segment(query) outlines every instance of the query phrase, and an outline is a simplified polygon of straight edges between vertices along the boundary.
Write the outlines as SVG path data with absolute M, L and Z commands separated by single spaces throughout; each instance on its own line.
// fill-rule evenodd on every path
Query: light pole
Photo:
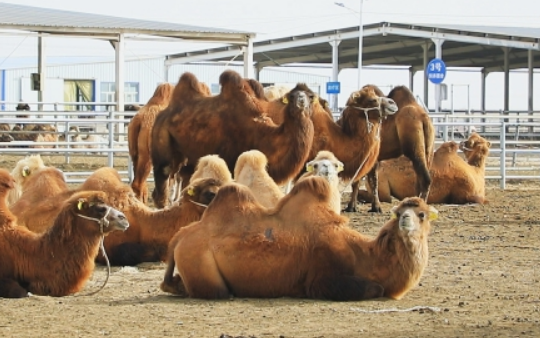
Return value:
M 362 81 L 361 79 L 363 59 L 362 57 L 363 43 L 363 24 L 362 20 L 363 14 L 363 1 L 365 0 L 360 0 L 360 8 L 358 13 L 352 9 L 339 2 L 334 2 L 335 5 L 345 8 L 359 15 L 359 34 L 358 41 L 359 45 L 358 52 L 358 88 L 359 90 L 362 86 Z

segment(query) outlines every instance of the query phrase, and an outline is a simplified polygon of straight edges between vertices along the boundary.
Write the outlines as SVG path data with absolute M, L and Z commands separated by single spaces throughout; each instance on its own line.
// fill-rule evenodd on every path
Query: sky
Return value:
M 253 32 L 257 34 L 256 41 L 346 27 L 357 26 L 360 21 L 360 0 L 339 0 L 344 6 L 337 6 L 333 0 L 275 0 L 269 1 L 247 0 L 199 0 L 195 1 L 175 0 L 130 1 L 116 0 L 69 1 L 64 0 L 0 0 L 2 2 L 24 5 L 98 14 L 211 27 Z M 527 27 L 540 27 L 540 0 L 515 0 L 511 2 L 500 0 L 363 0 L 361 21 L 366 24 L 384 21 L 410 23 L 440 23 Z M 49 59 L 57 62 L 114 59 L 114 51 L 106 41 L 57 38 L 47 39 L 47 54 Z M 0 35 L 0 69 L 36 63 L 37 51 L 35 38 L 23 36 L 12 36 Z M 134 42 L 128 40 L 126 47 L 126 58 L 140 58 L 218 46 L 201 42 L 195 44 Z M 479 75 L 464 73 L 456 77 L 450 71 L 447 79 L 453 83 L 456 95 L 463 97 L 468 84 L 475 106 L 479 100 L 476 92 L 479 85 Z M 386 74 L 380 85 L 408 84 L 408 73 L 404 71 L 392 71 L 391 75 Z M 345 88 L 354 88 L 356 70 L 345 70 L 340 73 L 340 81 L 346 84 Z M 380 79 L 381 71 L 365 71 L 362 76 L 370 83 L 372 79 Z M 523 109 L 526 105 L 526 100 L 515 99 L 513 109 Z M 493 97 L 493 106 L 499 105 L 501 95 L 495 90 Z M 330 75 L 331 70 L 320 70 L 316 72 Z M 514 76 L 510 81 L 519 82 L 522 77 Z M 415 76 L 415 83 L 422 83 L 421 77 Z M 498 74 L 491 74 L 491 78 L 497 78 Z

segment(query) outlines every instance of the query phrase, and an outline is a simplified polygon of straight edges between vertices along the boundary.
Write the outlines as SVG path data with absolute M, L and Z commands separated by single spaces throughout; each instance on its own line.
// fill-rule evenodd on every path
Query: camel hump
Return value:
M 298 195 L 304 193 L 310 194 L 316 197 L 320 202 L 326 201 L 330 198 L 331 192 L 331 187 L 329 183 L 325 178 L 318 176 L 314 176 L 310 177 L 307 177 L 295 184 L 293 188 L 289 194 L 291 196 Z
M 217 193 L 213 201 L 209 206 L 205 214 L 209 214 L 214 212 L 219 209 L 223 209 L 223 211 L 230 215 L 231 210 L 238 209 L 243 210 L 247 209 L 249 205 L 254 205 L 258 203 L 249 188 L 237 183 L 232 182 L 221 187 Z
M 242 85 L 243 78 L 236 72 L 232 70 L 226 70 L 221 74 L 219 78 L 219 82 L 222 87 L 222 91 L 227 88 L 235 88 L 240 89 Z
M 254 92 L 255 96 L 259 99 L 266 101 L 267 101 L 267 98 L 266 98 L 263 86 L 257 80 L 253 79 L 247 79 L 248 83 Z

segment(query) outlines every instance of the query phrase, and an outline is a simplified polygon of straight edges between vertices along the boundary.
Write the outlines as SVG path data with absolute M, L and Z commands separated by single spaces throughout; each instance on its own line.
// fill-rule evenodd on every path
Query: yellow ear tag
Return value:
M 397 214 L 394 212 L 392 212 L 391 215 L 391 219 L 397 219 Z
M 435 208 L 431 207 L 430 206 L 429 215 L 429 220 L 432 221 L 437 219 L 438 217 L 438 212 Z
M 287 97 L 286 96 L 282 98 L 282 101 L 284 104 L 288 104 L 289 102 Z
M 306 164 L 306 170 L 307 172 L 311 172 L 315 169 L 313 169 L 313 165 L 308 164 L 307 166 Z
M 195 193 L 193 187 L 189 187 L 187 191 L 187 193 L 189 196 L 193 196 Z
M 77 208 L 79 209 L 77 210 L 82 210 L 83 205 L 84 201 L 83 200 L 79 200 L 78 203 Z
M 339 172 L 343 171 L 344 169 L 344 168 L 343 164 L 339 164 L 337 170 Z
M 22 171 L 22 176 L 24 177 L 28 176 L 29 173 L 27 168 L 24 168 Z

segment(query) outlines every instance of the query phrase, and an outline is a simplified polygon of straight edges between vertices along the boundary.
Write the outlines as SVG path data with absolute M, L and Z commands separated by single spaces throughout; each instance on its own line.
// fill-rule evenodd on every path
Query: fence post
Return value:
M 504 191 L 506 184 L 506 171 L 505 167 L 506 161 L 506 124 L 503 120 L 501 127 L 500 138 L 500 173 L 501 175 L 500 186 Z
M 108 166 L 113 168 L 114 164 L 114 156 L 113 152 L 114 136 L 114 123 L 113 125 L 114 117 L 114 111 L 110 111 L 109 114 L 108 130 L 109 134 L 108 147 L 109 148 L 108 153 Z

